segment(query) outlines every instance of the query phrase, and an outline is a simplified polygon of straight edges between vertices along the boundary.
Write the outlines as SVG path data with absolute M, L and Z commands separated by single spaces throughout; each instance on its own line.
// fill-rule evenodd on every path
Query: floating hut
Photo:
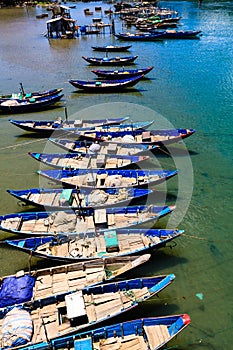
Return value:
M 66 6 L 55 3 L 52 8 L 52 14 L 53 12 L 52 18 L 46 22 L 47 24 L 47 37 L 50 38 L 75 38 L 76 28 L 75 24 L 76 20 L 72 19 L 70 13 L 70 8 Z

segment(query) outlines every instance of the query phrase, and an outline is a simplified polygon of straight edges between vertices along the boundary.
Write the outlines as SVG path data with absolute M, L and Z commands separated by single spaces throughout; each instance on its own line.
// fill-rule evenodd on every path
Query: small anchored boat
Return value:
M 28 272 L 21 270 L 14 275 L 1 277 L 0 298 L 0 308 L 13 305 L 39 300 L 42 298 L 47 299 L 52 296 L 66 294 L 82 289 L 88 286 L 109 281 L 147 262 L 150 258 L 150 254 L 146 254 L 139 256 L 128 256 L 104 258 L 80 262 L 74 262 L 69 264 L 46 268 Z
M 55 131 L 59 131 L 63 132 L 72 131 L 83 129 L 89 130 L 99 126 L 120 124 L 124 122 L 130 118 L 128 117 L 123 117 L 121 118 L 108 118 L 100 119 L 94 120 L 96 119 L 70 120 L 64 120 L 64 121 L 60 118 L 53 120 L 18 120 L 10 119 L 9 122 L 25 131 L 32 132 L 38 132 L 42 134 L 50 134 Z
M 32 98 L 24 100 L 11 99 L 0 101 L 0 113 L 7 114 L 25 113 L 29 112 L 33 112 L 43 110 L 49 108 L 54 105 L 57 101 L 58 103 L 64 95 L 62 94 L 55 94 L 57 95 L 48 96 L 37 98 Z
M 136 75 L 138 76 L 130 77 L 125 77 L 125 79 L 103 80 L 75 80 L 73 79 L 69 81 L 70 84 L 79 89 L 84 90 L 87 92 L 97 93 L 102 92 L 109 93 L 115 91 L 121 91 L 127 88 L 135 86 L 144 76 L 145 75 Z
M 159 130 L 145 130 L 119 131 L 115 132 L 107 131 L 81 131 L 76 134 L 81 138 L 89 140 L 102 142 L 105 141 L 114 143 L 118 143 L 123 144 L 121 143 L 142 144 L 153 145 L 164 146 L 180 141 L 192 135 L 196 131 L 193 129 L 164 129 Z
M 157 185 L 163 182 L 176 175 L 177 175 L 178 171 L 176 170 L 151 170 L 131 169 L 133 170 L 125 169 L 95 169 L 65 170 L 61 170 L 54 169 L 50 170 L 41 170 L 37 171 L 38 174 L 56 183 L 61 184 L 66 187 L 99 189 L 114 188 L 120 188 L 145 187 Z
M 49 141 L 50 141 L 59 147 L 66 150 L 70 152 L 89 154 L 93 154 L 110 155 L 114 154 L 121 155 L 134 155 L 151 151 L 155 150 L 159 148 L 157 145 L 131 144 L 127 143 L 119 144 L 121 143 L 95 142 L 85 140 L 83 141 L 72 139 L 50 138 Z
M 107 57 L 103 57 L 99 58 L 95 57 L 90 57 L 82 56 L 82 58 L 90 64 L 93 65 L 121 65 L 132 64 L 138 57 L 136 54 L 135 56 L 117 57 L 111 57 L 113 58 Z
M 69 189 L 49 188 L 45 189 L 41 188 L 29 188 L 31 189 L 19 190 L 7 190 L 7 192 L 21 201 L 29 205 L 33 205 L 46 208 L 47 209 L 56 210 L 77 209 L 87 207 L 104 208 L 108 207 L 132 205 L 136 202 L 144 200 L 149 195 L 153 193 L 153 191 L 148 189 L 132 188 L 125 188 L 119 189 L 115 188 L 98 190 L 100 189 Z
M 131 69 L 107 70 L 93 70 L 91 71 L 99 77 L 102 78 L 110 79 L 114 80 L 123 79 L 127 77 L 134 77 L 140 75 L 144 75 L 144 76 L 150 72 L 153 68 L 153 66 L 150 66 L 146 68 Z
M 14 307 L 10 309 L 6 307 L 0 310 L 1 344 L 3 348 L 9 347 L 13 349 L 21 344 L 20 348 L 28 349 L 32 346 L 39 347 L 41 343 L 54 340 L 66 336 L 73 335 L 90 327 L 94 327 L 100 324 L 133 309 L 143 302 L 156 295 L 173 282 L 175 276 L 172 274 L 168 275 L 154 276 L 147 278 L 139 278 L 128 280 L 102 284 L 88 287 L 73 293 L 57 295 L 22 305 L 18 308 Z
M 39 236 L 48 236 L 62 234 L 73 234 L 78 235 L 78 233 L 89 232 L 94 233 L 110 229 L 128 228 L 158 221 L 161 218 L 172 212 L 175 208 L 175 206 L 171 206 L 137 205 L 138 206 L 118 207 L 102 209 L 90 208 L 80 208 L 75 211 L 70 210 L 50 212 L 28 212 L 9 214 L 0 216 L 0 229 L 4 231 L 20 235 Z
M 109 52 L 117 52 L 126 51 L 130 49 L 131 47 L 131 45 L 107 45 L 103 46 L 92 46 L 92 48 L 94 51 Z
M 91 169 L 102 168 L 106 169 L 123 168 L 129 167 L 143 162 L 151 158 L 148 156 L 141 156 L 133 155 L 135 156 L 121 155 L 103 155 L 101 154 L 97 155 L 70 153 L 52 153 L 54 154 L 41 153 L 29 152 L 28 154 L 34 159 L 52 167 L 71 170 L 72 169 Z
M 74 336 L 68 336 L 61 338 L 52 340 L 49 344 L 46 342 L 36 347 L 39 350 L 44 350 L 46 346 L 50 346 L 55 350 L 67 348 L 69 349 L 73 348 L 78 349 L 98 349 L 103 350 L 107 348 L 112 349 L 115 345 L 117 349 L 126 350 L 136 350 L 134 349 L 146 350 L 150 349 L 157 350 L 164 347 L 165 345 L 175 337 L 189 325 L 191 321 L 189 315 L 185 314 L 180 314 L 176 315 L 157 317 L 144 318 L 118 323 L 113 325 L 100 328 L 82 333 L 77 332 Z M 32 346 L 28 346 L 27 350 L 33 350 Z

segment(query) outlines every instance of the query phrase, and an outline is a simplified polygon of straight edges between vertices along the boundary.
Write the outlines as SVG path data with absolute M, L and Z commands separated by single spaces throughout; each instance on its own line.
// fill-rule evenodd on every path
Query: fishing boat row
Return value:
M 113 324 L 114 319 L 135 310 L 138 306 L 160 293 L 174 281 L 176 275 L 172 273 L 129 279 L 127 274 L 143 264 L 147 264 L 156 250 L 166 246 L 183 235 L 184 231 L 179 229 L 155 228 L 155 223 L 175 210 L 175 205 L 143 204 L 152 195 L 156 198 L 156 186 L 178 175 L 178 170 L 139 169 L 150 160 L 151 152 L 191 136 L 196 131 L 192 129 L 150 130 L 151 121 L 139 122 L 127 122 L 128 117 L 91 120 L 68 120 L 67 111 L 65 120 L 9 120 L 12 124 L 28 132 L 35 132 L 45 136 L 58 133 L 48 140 L 67 153 L 50 153 L 28 152 L 32 158 L 54 169 L 36 171 L 42 178 L 59 186 L 50 188 L 30 188 L 22 190 L 7 189 L 8 193 L 25 204 L 40 208 L 0 216 L 0 230 L 16 235 L 16 239 L 6 239 L 4 243 L 29 255 L 29 263 L 32 256 L 52 262 L 55 266 L 27 272 L 20 271 L 14 275 L 2 277 L 0 287 L 0 336 L 2 349 L 70 349 L 153 350 L 161 348 L 190 324 L 190 316 L 183 314 L 142 318 Z M 89 92 L 105 92 L 120 91 L 136 84 L 154 68 L 150 66 L 145 68 L 129 69 L 91 70 L 98 77 L 96 81 L 82 81 L 73 79 L 69 82 L 77 88 Z M 62 96 L 61 91 L 50 90 L 51 95 L 35 92 L 28 96 L 24 93 L 20 96 L 2 96 L 3 106 L 9 99 L 20 104 L 38 103 L 43 100 Z M 91 65 L 122 66 L 133 63 L 138 56 L 115 57 L 111 58 L 82 57 Z M 106 45 L 92 47 L 94 51 L 111 52 L 127 51 L 132 45 Z M 160 33 L 146 33 L 147 40 L 159 40 Z M 57 22 L 57 16 L 55 21 L 49 20 L 48 26 L 51 36 Z

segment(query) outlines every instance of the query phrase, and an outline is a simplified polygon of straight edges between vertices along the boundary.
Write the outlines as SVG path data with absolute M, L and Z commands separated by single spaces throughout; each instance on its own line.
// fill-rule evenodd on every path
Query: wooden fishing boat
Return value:
M 163 40 L 163 33 L 151 33 L 143 32 L 139 32 L 137 33 L 123 33 L 115 34 L 115 36 L 119 39 L 129 41 L 158 41 Z
M 119 189 L 115 188 L 98 190 L 99 189 L 79 189 L 81 190 L 73 189 L 50 188 L 46 189 L 40 188 L 31 188 L 24 190 L 7 190 L 7 192 L 21 201 L 29 205 L 33 205 L 41 207 L 46 207 L 46 209 L 56 210 L 77 209 L 81 207 L 90 207 L 101 208 L 132 205 L 136 202 L 141 201 L 148 197 L 153 191 L 148 189 L 132 188 L 125 188 Z
M 0 308 L 4 307 L 47 298 L 59 294 L 59 295 L 79 290 L 91 285 L 102 283 L 119 277 L 137 267 L 147 262 L 150 258 L 150 253 L 139 256 L 109 257 L 81 262 L 74 262 L 70 264 L 46 268 L 28 272 L 22 270 L 17 272 L 15 275 L 1 277 L 0 296 Z
M 69 83 L 73 85 L 75 87 L 79 89 L 84 90 L 87 92 L 103 93 L 104 92 L 109 93 L 115 91 L 121 91 L 127 88 L 135 86 L 144 76 L 145 75 L 138 75 L 134 77 L 128 77 L 124 79 L 112 80 L 89 80 L 85 81 L 81 80 L 70 80 Z
M 75 235 L 89 232 L 93 233 L 98 232 L 105 231 L 109 229 L 128 228 L 142 225 L 146 223 L 153 223 L 157 221 L 162 217 L 172 212 L 175 208 L 175 206 L 156 206 L 152 205 L 148 206 L 144 205 L 136 205 L 138 206 L 120 207 L 102 209 L 90 208 L 80 208 L 74 212 L 70 210 L 69 211 L 37 212 L 28 212 L 9 214 L 0 216 L 0 229 L 4 231 L 20 235 L 43 236 L 48 236 L 62 234 L 70 235 L 72 232 Z
M 106 45 L 104 46 L 92 46 L 92 48 L 94 51 L 109 52 L 117 52 L 126 51 L 130 49 L 131 47 L 131 45 L 124 45 L 126 46 L 120 45 Z
M 113 125 L 122 123 L 129 119 L 129 117 L 124 117 L 120 118 L 108 118 L 93 120 L 84 119 L 82 120 L 64 120 L 64 121 L 60 118 L 53 120 L 16 120 L 10 119 L 9 122 L 25 131 L 34 132 L 39 132 L 42 134 L 50 134 L 55 131 L 59 131 L 64 132 L 69 131 L 73 131 L 77 129 L 84 129 L 89 130 L 96 127 L 106 125 Z
M 141 156 L 133 155 L 135 156 L 121 155 L 101 155 L 103 154 L 95 155 L 86 154 L 68 153 L 52 153 L 54 154 L 41 153 L 29 152 L 28 154 L 34 159 L 41 162 L 45 164 L 56 168 L 72 170 L 73 169 L 91 169 L 102 168 L 106 169 L 123 168 L 129 167 L 143 162 L 151 158 L 148 156 Z
M 54 169 L 50 170 L 41 170 L 37 171 L 38 174 L 56 183 L 61 184 L 65 187 L 101 189 L 112 188 L 120 188 L 143 187 L 154 186 L 159 184 L 165 181 L 174 176 L 178 174 L 177 170 L 151 170 L 131 169 L 133 170 L 125 169 L 92 169 L 68 170 L 61 170 Z
M 36 347 L 37 350 L 44 350 L 50 347 L 55 350 L 62 349 L 78 349 L 83 350 L 92 349 L 107 350 L 105 349 L 135 350 L 146 350 L 151 349 L 156 350 L 162 348 L 188 326 L 191 321 L 188 314 L 180 314 L 176 315 L 157 317 L 143 318 L 120 323 L 80 333 L 78 332 L 73 335 L 75 336 L 68 336 L 38 344 Z M 27 350 L 34 350 L 35 346 L 27 346 Z
M 60 100 L 65 95 L 61 94 L 56 94 L 56 95 L 41 97 L 41 98 L 25 100 L 13 100 L 11 99 L 0 102 L 0 113 L 4 113 L 7 114 L 33 112 L 42 110 L 50 107 Z
M 117 57 L 111 57 L 113 58 L 107 57 L 103 57 L 99 58 L 95 57 L 90 57 L 82 56 L 82 58 L 90 64 L 93 65 L 122 65 L 131 64 L 136 60 L 138 56 L 136 54 L 135 56 Z
M 168 30 L 168 29 L 162 32 L 162 38 L 165 39 L 199 39 L 201 35 L 202 35 L 200 30 L 194 31 L 196 30 L 178 30 L 172 29 Z
M 20 308 L 14 307 L 9 312 L 9 308 L 5 308 L 0 311 L 0 315 L 1 343 L 3 347 L 9 347 L 13 350 L 16 345 L 25 345 L 24 349 L 28 349 L 27 342 L 29 346 L 35 346 L 39 343 L 74 334 L 82 330 L 87 330 L 91 327 L 93 328 L 103 322 L 108 321 L 113 318 L 133 309 L 143 302 L 156 295 L 173 282 L 175 276 L 172 274 L 169 275 L 155 276 L 148 278 L 140 278 L 97 285 L 85 288 L 76 292 L 59 296 L 59 295 L 30 303 L 30 309 L 24 304 Z
M 88 154 L 99 154 L 106 155 L 114 154 L 121 155 L 133 155 L 157 150 L 159 147 L 156 145 L 132 144 L 126 143 L 122 144 L 103 142 L 94 143 L 91 141 L 85 140 L 85 141 L 66 139 L 54 138 L 50 138 L 49 141 L 50 141 L 59 147 L 68 151 L 72 152 Z
M 20 89 L 21 91 L 18 93 L 13 93 L 6 95 L 0 95 L 0 100 L 3 99 L 11 99 L 22 100 L 34 98 L 38 98 L 56 95 L 62 92 L 63 88 L 60 88 L 42 91 L 35 91 L 28 93 L 25 92 L 22 86 Z
M 76 134 L 81 138 L 94 141 L 106 141 L 109 143 L 120 143 L 143 144 L 147 144 L 152 145 L 154 144 L 160 146 L 165 146 L 179 141 L 188 137 L 192 135 L 196 131 L 193 129 L 162 129 L 160 130 L 147 130 L 149 131 L 142 130 L 124 131 L 110 132 L 106 131 L 102 132 L 96 131 L 81 131 Z
M 16 240 L 7 240 L 6 243 L 29 254 L 42 258 L 63 262 L 83 261 L 109 257 L 121 257 L 142 254 L 155 251 L 155 250 L 166 246 L 166 244 L 180 236 L 184 232 L 183 230 L 145 229 L 115 229 L 94 233 L 89 233 L 71 234 L 68 236 L 61 235 L 53 236 L 34 237 Z
M 137 69 L 133 69 L 109 70 L 93 70 L 91 71 L 99 77 L 113 80 L 115 79 L 119 79 L 127 77 L 132 77 L 140 75 L 144 75 L 144 76 L 150 72 L 153 68 L 153 66 L 150 66 L 146 68 Z

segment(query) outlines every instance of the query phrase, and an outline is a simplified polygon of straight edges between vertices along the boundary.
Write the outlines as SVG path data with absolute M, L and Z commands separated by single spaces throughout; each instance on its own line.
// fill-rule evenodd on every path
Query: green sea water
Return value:
M 23 82 L 26 91 L 64 87 L 64 97 L 58 108 L 42 112 L 19 115 L 5 115 L 0 117 L 1 136 L 0 141 L 0 214 L 29 210 L 34 208 L 20 206 L 15 199 L 6 193 L 6 189 L 21 189 L 46 185 L 35 172 L 40 168 L 40 164 L 29 157 L 26 152 L 59 151 L 46 140 L 23 132 L 9 123 L 7 119 L 53 119 L 59 116 L 64 118 L 64 105 L 68 110 L 69 116 L 96 118 L 127 115 L 133 120 L 155 120 L 152 128 L 168 127 L 181 128 L 194 128 L 196 133 L 182 144 L 171 148 L 172 157 L 154 155 L 146 167 L 179 168 L 180 175 L 157 189 L 168 192 L 167 203 L 177 205 L 177 209 L 171 216 L 160 221 L 157 226 L 162 227 L 175 225 L 185 230 L 185 234 L 174 243 L 155 254 L 147 265 L 136 270 L 130 277 L 169 273 L 177 275 L 174 283 L 154 299 L 123 319 L 179 313 L 188 313 L 191 318 L 191 325 L 165 348 L 169 349 L 231 350 L 233 322 L 232 305 L 233 269 L 232 256 L 232 198 L 233 72 L 233 38 L 232 34 L 233 16 L 233 1 L 203 1 L 200 7 L 197 1 L 163 1 L 160 6 L 176 9 L 182 17 L 180 29 L 201 29 L 203 34 L 200 40 L 169 40 L 161 42 L 134 42 L 129 53 L 120 55 L 138 55 L 136 67 L 155 66 L 147 78 L 128 92 L 109 94 L 90 94 L 78 92 L 68 83 L 68 79 L 95 79 L 90 66 L 82 59 L 83 55 L 101 57 L 102 53 L 93 53 L 91 46 L 113 43 L 124 44 L 107 33 L 96 36 L 81 36 L 74 40 L 48 40 L 42 35 L 46 30 L 46 19 L 39 20 L 34 16 L 42 12 L 41 8 L 0 9 L 1 48 L 0 53 L 0 94 L 18 91 L 19 82 Z M 0 244 L 0 275 L 4 276 L 28 267 L 28 256 Z M 84 16 L 83 9 L 87 7 L 94 11 L 99 4 L 104 9 L 112 6 L 105 3 L 91 2 L 87 3 L 76 3 L 76 8 L 71 13 L 79 25 L 91 23 L 91 18 Z M 131 30 L 123 27 L 118 17 L 114 17 L 116 31 Z M 47 266 L 48 262 L 32 259 L 32 266 Z M 105 23 L 110 21 L 103 13 L 94 13 L 95 18 L 102 16 Z M 12 235 L 1 232 L 1 239 L 16 238 Z M 151 203 L 157 203 L 156 195 L 147 200 Z

